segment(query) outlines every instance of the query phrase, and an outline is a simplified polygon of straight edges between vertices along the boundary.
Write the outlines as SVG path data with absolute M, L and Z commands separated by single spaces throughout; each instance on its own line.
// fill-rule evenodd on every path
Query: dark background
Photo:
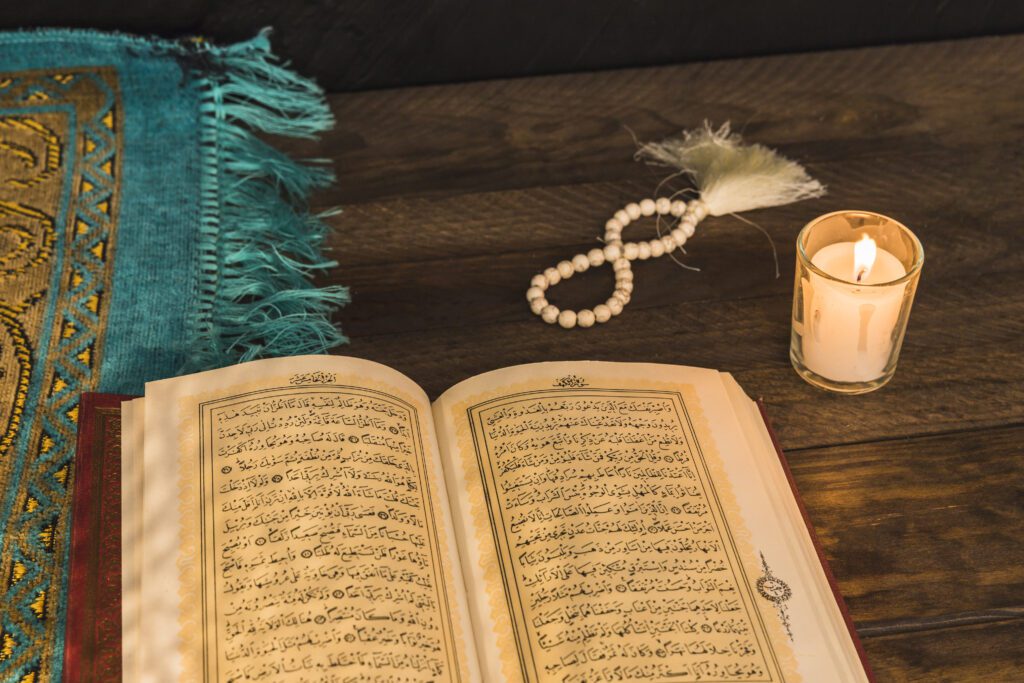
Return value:
M 276 50 L 332 92 L 622 67 L 1000 34 L 1024 31 L 1024 2 L 1017 0 L 871 0 L 839 2 L 827 0 L 365 0 L 69 0 L 30 2 L 7 1 L 0 6 L 0 28 L 43 26 L 89 27 L 174 37 L 199 34 L 220 42 L 246 39 L 263 26 L 274 26 Z

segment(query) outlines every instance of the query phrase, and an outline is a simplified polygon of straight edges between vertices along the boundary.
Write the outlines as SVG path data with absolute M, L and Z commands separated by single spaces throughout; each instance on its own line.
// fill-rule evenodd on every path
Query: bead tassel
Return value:
M 570 260 L 562 261 L 532 278 L 526 295 L 532 312 L 550 324 L 557 324 L 566 329 L 577 327 L 588 328 L 617 316 L 630 301 L 634 287 L 631 261 L 659 257 L 681 247 L 694 233 L 696 226 L 709 212 L 700 198 L 687 202 L 661 197 L 656 200 L 648 198 L 638 203 L 631 203 L 616 212 L 605 224 L 604 249 L 592 249 L 585 254 L 577 254 Z M 546 294 L 548 289 L 592 267 L 598 267 L 611 262 L 615 275 L 615 290 L 605 303 L 581 311 L 561 310 L 547 301 Z M 622 243 L 622 232 L 629 224 L 641 218 L 655 216 L 679 217 L 679 224 L 670 233 L 647 241 Z
M 822 196 L 825 192 L 824 186 L 809 176 L 801 165 L 760 144 L 747 144 L 725 124 L 716 130 L 706 121 L 702 129 L 683 131 L 681 136 L 640 145 L 635 158 L 671 167 L 691 177 L 701 197 L 687 202 L 664 197 L 633 202 L 616 211 L 605 227 L 605 248 L 577 255 L 570 261 L 564 261 L 534 277 L 527 295 L 532 311 L 551 324 L 557 322 L 563 327 L 589 327 L 618 315 L 631 299 L 633 280 L 630 261 L 662 257 L 682 246 L 694 233 L 697 225 L 709 214 L 716 216 L 781 205 Z M 545 290 L 561 281 L 605 262 L 611 263 L 616 274 L 616 289 L 604 304 L 577 312 L 560 310 L 545 299 Z M 622 242 L 622 232 L 632 221 L 655 215 L 677 217 L 678 222 L 669 234 L 644 242 Z

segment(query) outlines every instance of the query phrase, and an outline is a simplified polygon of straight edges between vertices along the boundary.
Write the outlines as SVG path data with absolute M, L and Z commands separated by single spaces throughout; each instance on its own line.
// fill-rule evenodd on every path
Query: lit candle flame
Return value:
M 854 246 L 854 274 L 856 282 L 860 282 L 869 275 L 876 259 L 877 249 L 875 241 L 865 234 Z

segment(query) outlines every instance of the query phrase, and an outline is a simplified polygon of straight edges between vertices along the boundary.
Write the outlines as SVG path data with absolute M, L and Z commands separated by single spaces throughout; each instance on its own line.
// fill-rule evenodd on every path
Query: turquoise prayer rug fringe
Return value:
M 200 232 L 200 306 L 195 323 L 195 351 L 186 368 L 204 369 L 259 357 L 320 353 L 347 340 L 330 321 L 330 311 L 349 301 L 347 289 L 340 286 L 312 287 L 309 273 L 337 265 L 323 259 L 319 251 L 325 235 L 324 214 L 312 214 L 304 207 L 312 190 L 330 185 L 334 178 L 321 159 L 304 164 L 293 161 L 258 138 L 252 131 L 278 136 L 311 137 L 334 126 L 333 118 L 319 86 L 277 62 L 270 50 L 267 30 L 249 42 L 222 48 L 200 45 L 195 49 L 214 66 L 201 77 L 202 221 Z

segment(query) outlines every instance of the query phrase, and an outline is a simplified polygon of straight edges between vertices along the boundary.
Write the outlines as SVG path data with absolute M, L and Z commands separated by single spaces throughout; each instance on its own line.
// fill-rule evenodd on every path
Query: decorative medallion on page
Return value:
M 72 465 L 79 395 L 95 388 L 104 342 L 120 194 L 121 120 L 117 72 L 111 67 L 0 73 L 0 416 L 0 679 L 27 683 L 49 679 L 54 661 L 62 659 Z
M 332 671 L 389 680 L 469 682 L 464 637 L 459 623 L 450 547 L 444 520 L 433 515 L 446 501 L 441 501 L 421 422 L 430 412 L 421 414 L 414 399 L 393 387 L 333 373 L 302 373 L 181 400 L 183 430 L 192 433 L 181 446 L 182 540 L 180 634 L 186 681 L 227 681 L 254 673 L 320 678 Z
M 480 557 L 504 676 L 511 681 L 581 683 L 592 680 L 654 681 L 752 681 L 798 683 L 795 658 L 773 610 L 760 605 L 755 595 L 757 557 L 694 389 L 688 386 L 623 381 L 607 378 L 573 376 L 572 381 L 541 379 L 483 393 L 454 406 L 449 417 L 454 423 L 478 545 L 498 550 Z
M 792 590 L 787 583 L 773 574 L 762 551 L 760 555 L 762 570 L 762 575 L 757 580 L 757 589 L 762 598 L 772 603 L 775 607 L 780 621 L 790 641 L 794 640 L 786 602 L 792 597 Z

